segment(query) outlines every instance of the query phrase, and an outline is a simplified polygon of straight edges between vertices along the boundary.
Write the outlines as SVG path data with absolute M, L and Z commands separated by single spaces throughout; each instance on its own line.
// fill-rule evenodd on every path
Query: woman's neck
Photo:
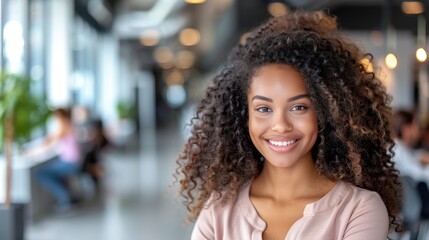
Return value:
M 256 177 L 253 183 L 254 193 L 272 198 L 273 200 L 284 201 L 310 197 L 316 195 L 322 194 L 323 195 L 331 189 L 336 184 L 325 177 L 319 174 L 313 163 L 307 165 L 299 168 L 277 168 L 270 165 L 266 164 L 260 175 Z

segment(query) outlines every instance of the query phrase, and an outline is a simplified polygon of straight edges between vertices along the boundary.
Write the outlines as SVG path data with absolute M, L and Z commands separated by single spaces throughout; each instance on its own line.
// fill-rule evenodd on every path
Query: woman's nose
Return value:
M 293 125 L 292 124 L 285 113 L 278 113 L 277 115 L 276 113 L 273 119 L 272 130 L 275 131 L 279 132 L 281 133 L 290 131 L 293 129 Z

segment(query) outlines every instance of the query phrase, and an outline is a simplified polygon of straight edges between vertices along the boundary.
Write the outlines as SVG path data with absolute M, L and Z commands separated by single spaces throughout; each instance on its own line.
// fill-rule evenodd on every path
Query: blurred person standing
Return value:
M 70 190 L 66 185 L 64 180 L 68 177 L 79 173 L 81 168 L 81 154 L 79 145 L 75 134 L 75 130 L 73 126 L 70 109 L 64 108 L 58 108 L 53 111 L 53 115 L 56 121 L 57 127 L 56 131 L 50 135 L 45 140 L 45 144 L 57 151 L 57 157 L 51 162 L 44 166 L 38 171 L 36 173 L 37 180 L 50 192 L 54 195 L 57 201 L 57 205 L 55 206 L 55 210 L 60 213 L 67 211 L 71 207 L 72 199 L 72 195 Z
M 422 136 L 415 112 L 403 110 L 398 110 L 393 114 L 392 125 L 392 132 L 395 143 L 393 160 L 395 162 L 404 187 L 404 192 L 401 212 L 405 221 L 405 226 L 410 232 L 412 240 L 416 239 L 419 234 L 419 226 L 422 219 L 429 219 L 429 191 L 428 187 L 429 179 L 429 152 L 423 149 L 417 147 Z
M 406 176 L 410 177 L 417 182 L 429 182 L 429 153 L 425 150 L 416 148 L 421 138 L 421 132 L 415 113 L 411 111 L 402 110 L 398 110 L 394 113 L 392 123 L 393 131 L 392 131 L 396 146 L 394 147 L 395 153 L 394 160 L 396 163 L 401 176 Z

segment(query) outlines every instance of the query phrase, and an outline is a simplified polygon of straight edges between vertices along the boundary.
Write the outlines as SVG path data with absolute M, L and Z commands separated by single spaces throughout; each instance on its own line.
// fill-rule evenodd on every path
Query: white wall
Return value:
M 73 1 L 67 1 L 49 0 L 50 9 L 49 14 L 49 22 L 51 27 L 46 38 L 49 41 L 47 47 L 47 67 L 48 65 L 47 74 L 47 97 L 49 102 L 54 106 L 62 106 L 69 105 L 71 100 L 70 92 L 69 88 L 70 84 L 70 78 L 72 66 L 71 45 L 71 35 L 73 20 L 74 8 Z
M 126 80 L 121 77 L 118 72 L 119 61 L 119 47 L 117 39 L 111 35 L 104 35 L 99 37 L 99 44 L 100 48 L 98 52 L 99 53 L 98 57 L 99 67 L 98 72 L 99 80 L 97 92 L 99 90 L 98 97 L 96 104 L 97 104 L 97 110 L 100 115 L 104 121 L 109 122 L 114 121 L 117 117 L 115 108 L 118 97 L 118 91 L 120 84 Z

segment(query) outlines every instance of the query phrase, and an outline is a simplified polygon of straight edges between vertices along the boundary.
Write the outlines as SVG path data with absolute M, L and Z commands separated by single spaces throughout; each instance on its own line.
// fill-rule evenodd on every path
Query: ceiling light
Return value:
M 184 50 L 177 53 L 176 66 L 177 68 L 186 69 L 191 68 L 193 65 L 195 61 L 195 55 L 193 52 L 185 50 Z
M 388 25 L 386 31 L 386 52 L 388 53 L 384 59 L 386 67 L 392 70 L 396 68 L 398 63 L 398 61 L 396 57 L 393 53 L 396 49 L 397 36 L 395 28 L 391 25 Z
M 416 53 L 416 57 L 419 62 L 422 62 L 426 61 L 427 57 L 427 54 L 425 50 L 426 49 L 420 48 L 418 49 L 417 49 Z
M 395 69 L 397 66 L 398 62 L 396 56 L 392 53 L 388 53 L 390 54 L 387 54 L 385 58 L 385 62 L 386 66 L 390 69 Z
M 287 6 L 283 3 L 279 2 L 274 2 L 269 4 L 268 5 L 268 12 L 274 17 L 279 17 L 283 16 L 287 14 L 288 10 Z
M 199 43 L 201 39 L 200 33 L 198 30 L 191 28 L 186 28 L 188 29 L 183 29 L 179 34 L 179 40 L 182 45 L 187 46 L 193 46 Z
M 174 62 L 174 55 L 170 48 L 164 47 L 159 47 L 161 48 L 157 48 L 154 52 L 154 58 L 157 63 L 161 64 L 165 64 L 169 63 Z
M 420 14 L 424 12 L 424 7 L 422 2 L 415 1 L 412 1 L 408 2 L 402 2 L 401 5 L 402 11 L 406 14 Z
M 191 4 L 200 4 L 206 2 L 206 0 L 185 0 L 186 3 Z

